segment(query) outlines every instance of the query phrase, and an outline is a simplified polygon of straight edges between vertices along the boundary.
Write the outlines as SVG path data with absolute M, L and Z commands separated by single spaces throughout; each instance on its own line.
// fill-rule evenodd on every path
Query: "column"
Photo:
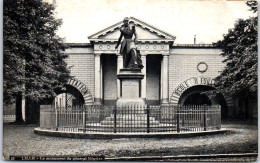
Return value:
M 116 54 L 117 56 L 117 75 L 119 73 L 120 69 L 124 68 L 123 67 L 123 56 L 118 53 Z M 117 98 L 120 98 L 120 90 L 121 92 L 120 87 L 120 81 L 121 80 L 117 79 Z
M 94 104 L 97 105 L 101 105 L 101 60 L 100 60 L 101 58 L 101 54 L 94 54 L 95 56 L 95 89 Z
M 103 95 L 103 65 L 101 60 L 100 63 L 101 61 L 100 66 L 100 93 L 101 101 L 102 101 L 104 96 Z
M 142 70 L 142 74 L 144 74 L 144 77 L 141 81 L 141 97 L 145 102 L 146 100 L 146 58 L 147 54 L 141 54 L 141 58 L 143 66 L 144 66 Z
M 162 81 L 162 102 L 160 103 L 165 104 L 167 104 L 169 101 L 169 76 L 168 78 L 169 73 L 168 75 L 169 71 L 168 73 L 169 67 L 169 54 L 163 54 L 162 69 L 162 75 L 161 73 Z

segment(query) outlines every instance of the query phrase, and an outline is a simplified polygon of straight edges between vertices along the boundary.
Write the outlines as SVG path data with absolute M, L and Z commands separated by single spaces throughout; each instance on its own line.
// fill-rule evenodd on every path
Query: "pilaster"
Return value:
M 94 104 L 96 105 L 100 105 L 101 103 L 101 77 L 102 73 L 101 72 L 101 55 L 100 53 L 98 54 L 94 54 L 95 56 L 95 89 Z
M 169 102 L 169 54 L 167 53 L 165 54 L 161 54 L 163 55 L 162 66 L 162 75 L 161 73 L 162 80 L 161 78 L 162 84 L 161 82 L 162 86 L 162 99 L 161 103 L 164 104 L 170 103 Z
M 141 57 L 142 63 L 144 67 L 143 67 L 142 71 L 141 71 L 144 76 L 144 77 L 141 81 L 141 97 L 145 102 L 146 100 L 146 58 L 147 54 L 143 53 L 142 52 Z
M 117 74 L 119 74 L 121 68 L 122 70 L 123 67 L 123 56 L 118 53 L 116 54 L 117 56 Z M 121 80 L 117 79 L 117 98 L 120 98 L 120 81 Z

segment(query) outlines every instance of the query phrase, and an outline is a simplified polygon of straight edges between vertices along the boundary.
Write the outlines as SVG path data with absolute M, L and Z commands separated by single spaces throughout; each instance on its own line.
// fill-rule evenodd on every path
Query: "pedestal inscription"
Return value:
M 122 79 L 122 98 L 135 98 L 139 97 L 139 82 L 138 80 L 128 79 Z

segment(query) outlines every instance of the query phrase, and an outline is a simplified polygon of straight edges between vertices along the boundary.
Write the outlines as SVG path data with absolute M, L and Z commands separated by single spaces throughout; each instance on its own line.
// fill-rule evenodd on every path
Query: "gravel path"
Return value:
M 3 155 L 5 159 L 8 159 L 10 155 L 35 155 L 39 156 L 56 155 L 104 155 L 108 157 L 138 156 L 165 155 L 203 154 L 234 153 L 250 153 L 257 152 L 257 142 L 258 138 L 257 127 L 256 125 L 250 125 L 234 124 L 222 125 L 223 128 L 227 128 L 232 130 L 232 132 L 224 134 L 207 136 L 199 136 L 191 138 L 181 138 L 159 139 L 112 139 L 108 140 L 98 139 L 81 139 L 63 138 L 42 136 L 34 134 L 32 130 L 36 127 L 20 126 L 5 125 L 3 127 Z

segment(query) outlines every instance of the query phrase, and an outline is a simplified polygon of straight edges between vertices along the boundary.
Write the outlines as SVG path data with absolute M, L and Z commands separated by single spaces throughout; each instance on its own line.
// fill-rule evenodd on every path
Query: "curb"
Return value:
M 181 159 L 197 159 L 214 158 L 222 158 L 239 157 L 258 157 L 258 153 L 238 153 L 236 154 L 215 154 L 197 155 L 187 155 L 169 156 L 149 156 L 131 157 L 125 157 L 109 158 L 105 158 L 105 161 L 137 161 L 146 160 L 144 161 L 153 160 L 161 160 L 170 159 L 174 160 Z
M 230 132 L 229 130 L 225 129 L 217 130 L 205 131 L 193 132 L 173 133 L 91 133 L 85 132 L 87 133 L 79 132 L 73 132 L 57 131 L 47 130 L 43 130 L 39 128 L 35 128 L 34 131 L 35 135 L 36 134 L 47 136 L 61 137 L 72 138 L 91 139 L 105 139 L 124 138 L 171 138 L 185 138 L 198 136 L 211 135 L 221 134 L 225 133 Z

